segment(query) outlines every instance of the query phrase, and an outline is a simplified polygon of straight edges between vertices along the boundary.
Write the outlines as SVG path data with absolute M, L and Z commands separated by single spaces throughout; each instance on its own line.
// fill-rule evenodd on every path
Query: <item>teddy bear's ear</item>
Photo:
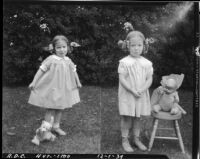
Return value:
M 45 121 L 44 123 L 44 127 L 46 130 L 50 130 L 52 126 L 52 124 Z
M 160 83 L 161 83 L 161 85 L 165 87 L 166 86 L 167 76 L 162 76 L 162 79 Z
M 182 83 L 184 78 L 184 74 L 180 74 L 182 75 L 178 75 L 177 78 L 177 87 L 179 88 L 180 87 Z

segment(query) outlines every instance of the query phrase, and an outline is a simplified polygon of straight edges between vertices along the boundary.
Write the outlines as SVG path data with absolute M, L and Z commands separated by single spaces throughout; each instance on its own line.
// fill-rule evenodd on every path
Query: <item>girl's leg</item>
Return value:
M 49 123 L 53 122 L 52 121 L 52 116 L 54 116 L 55 112 L 55 110 L 53 109 L 47 109 L 45 116 L 45 121 Z
M 128 139 L 129 137 L 129 132 L 132 125 L 132 117 L 126 116 L 121 116 L 121 129 L 122 141 L 122 145 L 123 149 L 127 152 L 132 152 L 134 151 L 130 144 Z
M 62 114 L 62 110 L 55 110 L 54 122 L 53 127 L 53 131 L 54 131 L 60 135 L 62 135 L 63 136 L 67 134 L 60 128 L 60 123 Z
M 133 128 L 134 142 L 137 147 L 141 150 L 143 151 L 147 150 L 147 147 L 141 142 L 139 138 L 140 138 L 141 123 L 140 118 L 136 118 L 138 117 L 134 118 L 133 123 Z

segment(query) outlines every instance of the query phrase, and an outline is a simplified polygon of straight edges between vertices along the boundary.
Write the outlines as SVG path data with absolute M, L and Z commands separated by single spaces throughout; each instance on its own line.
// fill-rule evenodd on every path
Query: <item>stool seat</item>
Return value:
M 152 112 L 152 116 L 155 118 L 165 120 L 177 120 L 181 118 L 182 117 L 182 113 L 180 112 L 178 112 L 178 113 L 174 115 L 170 114 L 170 112 L 159 111 L 158 113 L 157 113 L 153 111 Z
M 179 144 L 183 153 L 185 153 L 184 146 L 182 138 L 180 131 L 179 125 L 178 122 L 178 118 L 179 120 L 182 116 L 182 113 L 180 112 L 174 115 L 171 115 L 170 112 L 165 112 L 161 111 L 157 113 L 152 111 L 152 115 L 154 119 L 153 127 L 153 131 L 152 131 L 149 143 L 149 146 L 148 151 L 151 151 L 151 149 L 153 145 L 154 139 L 174 139 L 172 140 L 176 139 L 179 140 Z M 174 124 L 174 129 L 173 127 L 174 131 L 175 129 L 176 137 L 168 136 L 157 136 L 156 133 L 157 129 L 162 129 L 164 128 L 159 128 L 158 126 L 159 120 L 165 120 L 169 122 L 173 122 Z M 168 129 L 170 128 L 165 128 Z

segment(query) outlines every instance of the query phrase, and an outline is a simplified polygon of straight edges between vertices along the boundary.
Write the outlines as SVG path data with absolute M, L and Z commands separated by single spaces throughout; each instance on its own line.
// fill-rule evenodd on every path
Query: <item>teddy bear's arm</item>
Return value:
M 158 104 L 159 101 L 162 94 L 161 94 L 160 90 L 161 92 L 160 88 L 161 90 L 161 87 L 159 87 L 155 89 L 152 94 L 151 99 L 151 106 Z
M 179 96 L 177 91 L 174 96 L 174 101 L 175 103 L 179 103 Z

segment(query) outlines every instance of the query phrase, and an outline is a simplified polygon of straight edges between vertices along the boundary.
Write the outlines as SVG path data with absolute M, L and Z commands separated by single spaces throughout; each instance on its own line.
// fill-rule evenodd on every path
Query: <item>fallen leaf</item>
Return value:
M 8 129 L 14 130 L 15 128 L 16 127 L 11 127 Z
M 7 132 L 7 135 L 13 136 L 17 134 L 13 132 Z

